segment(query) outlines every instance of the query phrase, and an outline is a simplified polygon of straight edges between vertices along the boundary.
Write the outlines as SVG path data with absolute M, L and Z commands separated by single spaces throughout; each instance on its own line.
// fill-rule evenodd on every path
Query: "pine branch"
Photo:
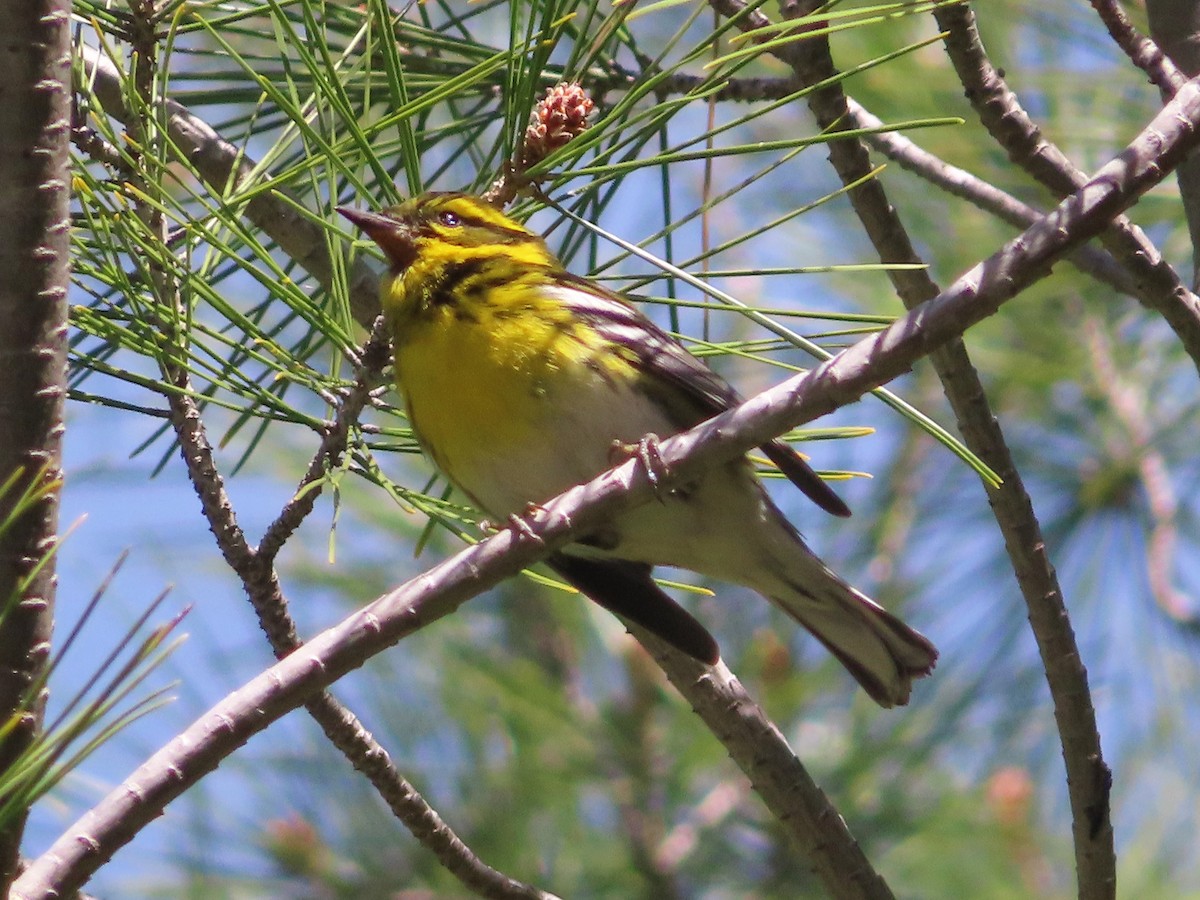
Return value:
M 1200 134 L 1200 83 L 1191 80 L 1118 157 L 1047 216 L 958 279 L 950 288 L 812 371 L 762 393 L 736 408 L 660 444 L 664 469 L 652 479 L 636 458 L 550 501 L 528 519 L 526 528 L 505 530 L 447 560 L 328 629 L 206 713 L 75 824 L 26 869 L 14 887 L 13 898 L 46 900 L 75 889 L 176 797 L 250 737 L 374 654 L 457 609 L 462 603 L 638 503 L 650 502 L 655 493 L 692 480 L 703 470 L 738 457 L 776 436 L 858 399 L 867 391 L 907 372 L 920 358 L 990 315 L 1030 285 L 1045 277 L 1051 266 L 1093 236 L 1170 172 L 1198 141 Z M 1090 824 L 1102 826 L 1106 819 L 1102 808 Z M 709 680 L 701 677 L 694 687 L 704 689 Z

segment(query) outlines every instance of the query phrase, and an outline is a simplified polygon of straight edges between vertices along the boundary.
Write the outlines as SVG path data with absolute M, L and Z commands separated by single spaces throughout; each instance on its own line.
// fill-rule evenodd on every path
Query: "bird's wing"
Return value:
M 560 297 L 581 318 L 606 338 L 623 347 L 633 363 L 648 376 L 645 387 L 668 413 L 682 431 L 741 403 L 740 397 L 726 381 L 621 297 L 585 279 L 565 273 L 563 279 L 568 286 L 561 289 Z M 850 509 L 790 444 L 778 439 L 761 446 L 761 450 L 795 486 L 826 512 L 843 517 L 850 516 Z
M 721 655 L 716 641 L 701 624 L 653 582 L 650 565 L 620 560 L 592 559 L 561 552 L 551 556 L 546 562 L 559 576 L 600 606 L 646 629 L 682 652 L 704 663 L 715 664 Z

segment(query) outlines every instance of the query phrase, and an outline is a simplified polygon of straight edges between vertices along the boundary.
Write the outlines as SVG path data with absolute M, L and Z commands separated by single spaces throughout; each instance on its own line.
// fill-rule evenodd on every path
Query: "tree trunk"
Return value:
M 0 500 L 0 526 L 13 515 L 16 502 L 32 488 L 41 497 L 0 531 L 0 600 L 7 610 L 0 624 L 0 722 L 17 714 L 19 723 L 0 743 L 0 771 L 7 769 L 38 733 L 45 692 L 32 690 L 44 668 L 50 647 L 55 579 L 53 561 L 45 559 L 56 538 L 65 383 L 69 223 L 68 143 L 70 134 L 70 0 L 29 0 L 7 5 L 5 21 L 9 34 L 0 51 L 0 324 L 0 485 L 17 476 Z M 24 817 L 0 825 L 0 896 L 5 896 L 18 863 Z

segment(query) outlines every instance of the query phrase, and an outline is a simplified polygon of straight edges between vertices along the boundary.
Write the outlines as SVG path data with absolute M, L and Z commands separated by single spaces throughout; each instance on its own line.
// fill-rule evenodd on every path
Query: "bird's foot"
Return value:
M 610 464 L 615 465 L 624 460 L 634 458 L 638 460 L 645 470 L 659 500 L 664 501 L 660 488 L 660 483 L 669 473 L 669 468 L 662 456 L 657 435 L 652 433 L 644 436 L 635 444 L 628 444 L 616 439 L 612 443 L 609 455 Z

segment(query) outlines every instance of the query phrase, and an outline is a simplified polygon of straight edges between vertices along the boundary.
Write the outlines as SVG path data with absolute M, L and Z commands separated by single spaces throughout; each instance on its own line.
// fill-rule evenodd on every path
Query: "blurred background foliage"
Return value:
M 782 63 L 756 52 L 704 3 L 512 2 L 162 2 L 153 10 L 76 0 L 80 42 L 114 61 L 132 121 L 116 122 L 81 66 L 80 110 L 95 142 L 77 147 L 74 323 L 66 512 L 91 516 L 61 552 L 62 618 L 122 546 L 134 553 L 102 608 L 116 625 L 136 619 L 141 598 L 175 582 L 170 604 L 193 603 L 189 642 L 167 661 L 180 699 L 112 740 L 37 813 L 32 836 L 45 841 L 202 709 L 268 664 L 271 654 L 205 529 L 164 417 L 162 364 L 182 346 L 243 527 L 254 540 L 288 498 L 317 447 L 330 400 L 354 375 L 345 353 L 364 338 L 349 301 L 348 266 L 370 251 L 336 219 L 335 204 L 375 208 L 425 188 L 483 190 L 501 171 L 545 87 L 574 78 L 597 100 L 593 129 L 544 165 L 546 193 L 579 215 L 766 313 L 794 338 L 771 332 L 570 219 L 527 199 L 516 206 L 578 272 L 613 280 L 750 395 L 889 320 L 900 308 L 827 163 L 820 138 Z M 978 476 L 916 418 L 870 399 L 800 436 L 818 468 L 840 477 L 855 518 L 829 521 L 780 486 L 774 494 L 832 566 L 930 636 L 943 651 L 938 669 L 903 710 L 877 710 L 818 645 L 742 589 L 708 584 L 688 599 L 900 896 L 1070 896 L 1074 868 L 1061 757 L 1036 647 Z M 446 819 L 488 864 L 566 897 L 798 897 L 821 891 L 723 751 L 609 615 L 531 577 L 513 580 L 344 679 L 335 687 Z M 1092 684 L 1110 764 L 1123 895 L 1168 897 L 1200 893 L 1192 740 L 1197 724 L 1195 371 L 1164 325 L 1131 300 L 1066 265 L 966 336 L 1050 541 Z M 117 857 L 94 882 L 96 893 L 130 897 L 417 897 L 463 893 L 299 713 L 254 740 Z M 284 589 L 309 634 L 477 537 L 476 516 L 431 475 L 390 392 L 380 392 L 317 510 L 279 559 Z M 976 11 L 990 54 L 1047 134 L 1089 171 L 1119 151 L 1159 106 L 1155 89 L 1120 54 L 1086 5 L 993 0 Z M 1035 205 L 1050 202 L 979 129 L 942 51 L 927 4 L 834 3 L 833 53 L 851 96 L 924 147 Z M 1013 235 L 1011 227 L 891 166 L 880 176 L 934 276 L 944 284 Z M 246 186 L 213 191 L 172 149 L 162 108 L 139 97 L 174 99 L 242 150 L 257 173 Z M 286 190 L 298 218 L 317 227 L 334 264 L 322 286 L 243 216 L 247 202 L 268 189 Z M 1144 198 L 1133 217 L 1183 271 L 1191 250 L 1171 182 Z M 934 422 L 954 427 L 935 376 L 924 365 L 891 388 Z M 1168 522 L 1156 513 L 1143 478 L 1147 457 L 1159 460 L 1177 510 Z M 164 211 L 169 232 L 158 235 L 130 210 L 147 203 Z M 66 696 L 75 670 L 56 670 L 53 697 Z M 716 99 L 730 83 L 763 100 Z

